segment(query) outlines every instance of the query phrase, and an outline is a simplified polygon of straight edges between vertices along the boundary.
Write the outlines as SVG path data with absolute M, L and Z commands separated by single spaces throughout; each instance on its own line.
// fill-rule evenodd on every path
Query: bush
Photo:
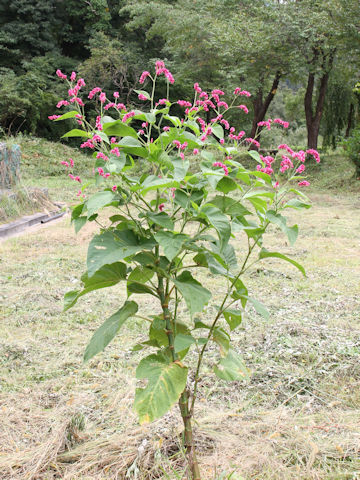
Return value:
M 353 131 L 351 136 L 346 140 L 344 140 L 343 144 L 345 152 L 350 160 L 354 163 L 356 169 L 355 172 L 355 176 L 360 179 L 360 124 Z

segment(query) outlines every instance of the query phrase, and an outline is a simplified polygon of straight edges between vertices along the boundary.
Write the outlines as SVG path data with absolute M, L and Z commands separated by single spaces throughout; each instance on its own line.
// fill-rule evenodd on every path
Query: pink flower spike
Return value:
M 117 91 L 113 93 L 114 98 L 117 98 L 115 99 L 119 98 L 120 94 L 119 96 L 119 91 L 118 93 Z
M 274 185 L 274 187 L 276 190 L 279 186 L 279 182 L 277 180 Z
M 317 163 L 320 163 L 320 156 L 318 152 L 316 151 L 318 150 L 313 149 L 310 149 L 306 150 L 306 153 L 312 155 L 315 159 Z
M 79 182 L 80 184 L 81 182 L 81 180 L 79 176 L 76 176 L 74 179 L 74 180 Z
M 106 95 L 103 91 L 99 96 L 99 98 L 101 103 L 105 103 L 106 99 Z
M 61 161 L 60 163 L 68 168 L 69 167 L 69 163 L 65 161 Z
M 77 83 L 77 87 L 80 89 L 82 86 L 86 86 L 86 84 L 83 78 L 80 78 Z
M 47 117 L 49 118 L 47 119 L 51 120 L 55 120 L 61 117 L 61 115 L 52 115 Z
M 220 144 L 223 145 L 224 145 L 225 141 L 222 137 L 220 140 Z
M 139 135 L 144 135 L 145 134 L 144 130 L 140 129 L 138 132 Z
M 60 78 L 64 80 L 68 77 L 66 75 L 62 73 L 60 69 L 57 69 L 56 71 L 56 75 Z
M 117 189 L 117 186 L 115 185 L 113 187 L 112 185 L 112 190 L 114 193 Z
M 63 106 L 68 106 L 70 103 L 66 100 L 62 100 L 58 102 L 56 106 L 58 108 L 62 107 Z
M 163 129 L 164 132 L 168 132 L 170 129 L 170 127 L 168 126 L 164 126 Z
M 202 93 L 202 89 L 200 88 L 199 83 L 195 83 L 194 86 L 194 90 L 198 93 Z
M 217 103 L 218 107 L 219 107 L 223 106 L 226 110 L 227 109 L 229 108 L 227 103 L 223 101 L 221 101 Z
M 127 113 L 123 116 L 122 121 L 124 123 L 130 118 L 134 117 L 135 115 L 135 111 L 132 111 Z
M 117 155 L 115 156 L 120 157 L 120 152 L 118 147 L 113 148 L 110 152 L 112 154 Z
M 69 160 L 71 167 L 74 167 L 74 162 L 72 158 L 69 158 Z
M 248 109 L 245 105 L 240 105 L 237 107 L 245 112 L 245 114 L 248 114 L 249 110 Z
M 116 143 L 117 139 L 116 141 L 116 137 L 111 137 L 110 142 L 112 144 Z
M 164 210 L 165 206 L 165 204 L 164 203 L 160 203 L 158 207 L 160 212 L 162 212 Z
M 146 101 L 147 99 L 148 98 L 144 95 L 140 93 L 138 96 L 139 100 Z
M 143 84 L 148 76 L 150 76 L 150 72 L 146 71 L 143 71 L 141 75 L 139 81 L 140 84 Z
M 305 171 L 305 166 L 306 165 L 302 164 L 296 169 L 296 173 L 301 173 Z
M 198 155 L 199 153 L 199 149 L 195 148 L 193 150 L 193 155 Z
M 227 166 L 221 162 L 214 162 L 212 166 L 215 167 L 221 167 L 223 169 L 225 176 L 228 176 L 229 172 Z
M 70 79 L 70 81 L 75 81 L 76 79 L 76 72 L 73 71 L 71 74 Z
M 298 185 L 299 186 L 309 186 L 310 184 L 309 182 L 304 180 L 304 181 L 299 182 Z
M 80 189 L 76 195 L 77 197 L 81 196 L 82 192 Z
M 212 95 L 225 95 L 225 94 L 222 90 L 216 89 L 215 88 L 212 92 Z

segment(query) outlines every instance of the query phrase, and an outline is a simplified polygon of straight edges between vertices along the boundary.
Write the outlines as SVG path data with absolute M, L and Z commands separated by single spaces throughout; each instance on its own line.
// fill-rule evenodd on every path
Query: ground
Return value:
M 297 216 L 301 236 L 292 248 L 274 228 L 267 236 L 266 242 L 303 264 L 307 272 L 306 279 L 291 265 L 268 259 L 247 274 L 246 281 L 253 295 L 268 306 L 272 317 L 266 321 L 250 309 L 235 338 L 235 347 L 241 352 L 252 373 L 251 382 L 223 383 L 212 374 L 212 355 L 208 360 L 200 387 L 196 431 L 200 461 L 204 479 L 221 479 L 234 472 L 232 479 L 283 480 L 354 480 L 360 478 L 360 222 L 359 217 L 360 199 L 358 190 L 329 189 L 340 178 L 334 174 L 334 180 L 320 179 L 316 188 L 310 191 L 314 207 Z M 124 297 L 123 287 L 118 286 L 83 297 L 74 308 L 64 314 L 62 310 L 64 292 L 75 288 L 84 269 L 87 245 L 95 226 L 88 226 L 75 235 L 68 219 L 0 244 L 0 316 L 0 479 L 45 479 L 92 480 L 126 478 L 142 480 L 151 478 L 182 479 L 183 460 L 177 449 L 181 423 L 176 409 L 161 421 L 139 428 L 132 406 L 135 387 L 134 371 L 142 352 L 131 353 L 132 346 L 143 338 L 147 326 L 139 319 L 129 321 L 114 342 L 86 365 L 82 361 L 83 351 L 92 333 L 103 320 L 113 313 Z M 65 181 L 43 177 L 40 181 L 53 186 L 60 200 L 71 198 L 69 185 L 64 191 Z M 204 285 L 220 295 L 217 278 L 203 275 Z M 153 312 L 152 300 L 138 296 L 143 312 Z M 209 319 L 213 311 L 210 305 L 205 314 Z M 241 252 L 241 238 L 235 247 Z

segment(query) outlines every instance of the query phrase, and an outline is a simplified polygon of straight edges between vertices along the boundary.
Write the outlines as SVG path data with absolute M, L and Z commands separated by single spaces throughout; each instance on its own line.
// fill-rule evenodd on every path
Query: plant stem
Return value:
M 181 395 L 179 401 L 179 406 L 184 425 L 183 440 L 183 445 L 185 449 L 186 457 L 191 475 L 192 480 L 201 480 L 200 471 L 196 455 L 193 437 L 192 422 L 192 416 L 191 412 L 189 408 L 189 394 L 186 388 Z

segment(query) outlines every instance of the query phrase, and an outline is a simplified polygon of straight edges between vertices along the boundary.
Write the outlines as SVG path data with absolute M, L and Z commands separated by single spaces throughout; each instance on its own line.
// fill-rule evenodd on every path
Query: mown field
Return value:
M 212 374 L 212 355 L 208 359 L 198 395 L 196 433 L 200 462 L 205 479 L 231 478 L 235 480 L 357 480 L 360 476 L 360 187 L 349 179 L 349 167 L 341 157 L 335 155 L 326 159 L 318 172 L 313 172 L 313 186 L 309 192 L 314 205 L 312 209 L 299 213 L 289 212 L 300 228 L 299 240 L 291 248 L 275 228 L 266 235 L 267 247 L 274 246 L 304 265 L 308 274 L 306 279 L 290 265 L 268 259 L 245 275 L 252 296 L 266 304 L 272 316 L 267 322 L 250 309 L 235 336 L 235 346 L 243 355 L 252 373 L 251 382 L 223 383 Z M 86 364 L 82 362 L 83 351 L 94 330 L 111 314 L 125 298 L 124 287 L 118 286 L 83 297 L 74 308 L 66 313 L 62 311 L 64 292 L 76 288 L 84 269 L 87 245 L 96 226 L 87 226 L 75 236 L 68 217 L 61 221 L 0 243 L 0 478 L 6 480 L 45 479 L 92 480 L 126 478 L 141 480 L 159 478 L 184 479 L 183 457 L 178 445 L 182 422 L 176 409 L 154 424 L 140 427 L 131 406 L 136 384 L 135 367 L 143 352 L 131 353 L 132 346 L 142 340 L 148 325 L 138 319 L 130 320 L 106 350 Z M 49 187 L 53 200 L 75 202 L 76 186 L 65 178 L 25 167 L 24 183 Z M 214 304 L 222 292 L 216 277 L 203 274 L 204 285 L 214 292 Z M 38 165 L 47 155 L 30 141 L 24 155 L 29 155 L 29 166 L 36 147 L 39 152 Z M 137 296 L 144 312 L 154 313 L 151 298 Z M 240 236 L 234 244 L 240 253 L 243 247 Z M 211 304 L 203 316 L 205 320 L 213 314 Z M 61 155 L 61 149 L 56 149 L 51 158 Z M 185 307 L 181 312 L 186 317 Z

